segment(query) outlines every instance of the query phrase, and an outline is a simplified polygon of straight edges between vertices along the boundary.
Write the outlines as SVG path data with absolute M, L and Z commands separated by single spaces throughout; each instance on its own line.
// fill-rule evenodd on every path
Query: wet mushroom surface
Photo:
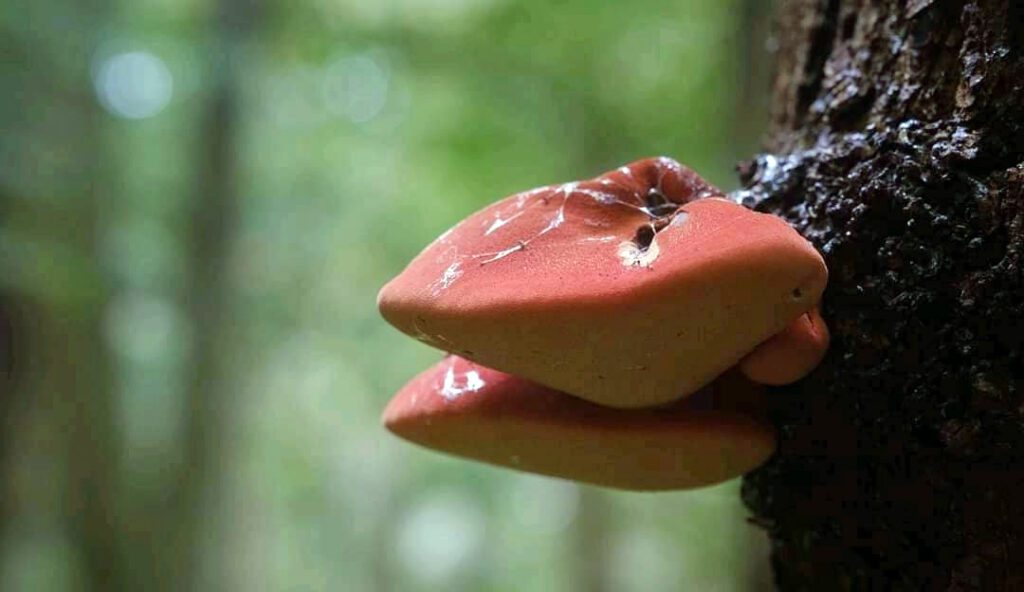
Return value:
M 817 304 L 828 277 L 824 262 L 811 245 L 779 218 L 754 212 L 720 197 L 720 191 L 674 160 L 662 157 L 638 161 L 590 180 L 546 186 L 512 195 L 471 215 L 426 247 L 399 276 L 384 287 L 377 299 L 383 316 L 400 330 L 432 346 L 596 403 L 617 407 L 643 407 L 664 404 L 694 393 Z
M 731 371 L 689 398 L 658 409 L 618 409 L 597 405 L 520 378 L 451 355 L 411 380 L 389 403 L 383 415 L 383 424 L 398 436 L 427 448 L 514 469 L 627 490 L 669 490 L 706 486 L 741 475 L 763 462 L 774 451 L 774 430 L 763 417 L 764 388 Z
M 450 354 L 409 382 L 392 399 L 383 413 L 383 425 L 400 437 L 438 451 L 524 471 L 629 490 L 685 489 L 717 483 L 740 475 L 763 463 L 775 448 L 774 430 L 765 417 L 765 386 L 798 381 L 823 359 L 830 335 L 818 309 L 828 276 L 823 260 L 810 244 L 778 217 L 756 213 L 722 197 L 721 192 L 675 161 L 663 157 L 641 160 L 587 181 L 547 186 L 512 195 L 467 217 L 424 249 L 377 297 L 382 315 L 399 330 Z

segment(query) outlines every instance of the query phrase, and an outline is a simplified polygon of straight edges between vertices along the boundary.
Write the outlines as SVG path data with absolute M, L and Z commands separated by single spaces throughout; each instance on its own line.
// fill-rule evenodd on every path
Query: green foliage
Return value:
M 646 0 L 627 3 L 523 0 L 274 0 L 252 8 L 244 2 L 159 1 L 106 4 L 89 11 L 51 2 L 21 2 L 29 11 L 0 10 L 0 37 L 17 58 L 0 64 L 4 124 L 0 243 L 5 274 L 0 287 L 59 312 L 72 306 L 100 328 L 111 370 L 110 384 L 96 387 L 111 396 L 117 507 L 123 521 L 119 557 L 144 582 L 151 557 L 174 551 L 200 555 L 197 580 L 214 589 L 584 590 L 592 577 L 614 590 L 741 589 L 751 585 L 750 531 L 741 518 L 735 483 L 711 490 L 667 495 L 612 494 L 441 457 L 393 440 L 378 426 L 378 415 L 390 394 L 440 355 L 390 329 L 376 314 L 375 292 L 430 240 L 466 214 L 509 193 L 543 184 L 591 176 L 633 159 L 659 154 L 674 156 L 729 189 L 734 146 L 740 1 Z M 12 504 L 0 549 L 0 572 L 17 562 L 0 586 L 74 588 L 89 551 L 61 518 L 33 523 L 30 509 Z M 211 109 L 224 85 L 233 85 L 227 137 L 236 169 L 219 171 L 237 191 L 221 253 L 223 275 L 195 280 L 195 214 L 215 204 L 199 203 Z M 169 493 L 189 479 L 204 480 L 198 541 L 154 545 L 134 530 L 172 528 L 175 516 L 154 520 Z M 187 397 L 192 355 L 206 339 L 214 339 L 224 409 L 199 423 Z M 227 305 L 215 324 L 195 318 L 196 280 L 220 284 Z M 213 477 L 190 474 L 186 452 L 194 425 L 207 430 Z M 102 78 L 113 57 L 140 51 L 158 60 L 126 78 Z M 248 34 L 216 33 L 215 17 L 220 9 L 252 23 Z M 43 413 L 17 416 L 27 426 L 10 439 L 68 419 Z M 163 67 L 174 83 L 167 105 L 156 102 Z M 156 109 L 134 119 L 125 115 L 148 106 Z

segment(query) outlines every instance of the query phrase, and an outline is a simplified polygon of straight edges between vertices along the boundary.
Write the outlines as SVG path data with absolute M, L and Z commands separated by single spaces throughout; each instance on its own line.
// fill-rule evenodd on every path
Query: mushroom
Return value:
M 771 385 L 783 385 L 801 379 L 818 365 L 826 353 L 829 343 L 830 335 L 828 329 L 817 308 L 815 308 L 796 319 L 782 331 L 772 336 L 742 359 L 738 365 L 739 370 L 750 379 L 759 383 Z
M 378 294 L 381 315 L 400 330 L 428 344 L 496 369 L 605 406 L 631 408 L 661 405 L 696 392 L 817 305 L 828 275 L 823 261 L 812 246 L 780 218 L 755 212 L 716 196 L 722 193 L 671 159 L 658 158 L 639 161 L 588 181 L 547 186 L 510 196 L 473 214 L 434 241 Z M 762 369 L 756 356 L 748 365 L 756 376 Z
M 764 389 L 732 371 L 690 397 L 657 409 L 615 409 L 597 405 L 527 380 L 475 364 L 453 354 L 412 380 L 396 394 L 384 411 L 383 424 L 398 436 L 431 449 L 510 468 L 621 489 L 638 490 L 663 490 L 692 488 L 713 484 L 739 476 L 766 461 L 776 445 L 771 424 L 762 418 Z

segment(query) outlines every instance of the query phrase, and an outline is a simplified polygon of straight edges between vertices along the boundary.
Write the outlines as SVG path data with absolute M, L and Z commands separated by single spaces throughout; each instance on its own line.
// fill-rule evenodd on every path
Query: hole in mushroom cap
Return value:
M 645 197 L 645 208 L 649 215 L 656 217 L 661 217 L 670 214 L 677 209 L 678 205 L 670 201 L 656 188 L 651 188 Z
M 660 251 L 656 238 L 657 231 L 652 224 L 646 224 L 638 228 L 633 238 L 620 243 L 618 249 L 619 258 L 626 267 L 648 267 L 658 258 Z
M 662 212 L 652 220 L 638 227 L 632 239 L 619 244 L 618 253 L 624 265 L 636 267 L 641 266 L 650 266 L 660 253 L 656 240 L 657 234 L 671 226 L 677 226 L 685 223 L 689 215 L 681 208 L 675 204 L 666 201 L 664 205 L 671 208 L 664 207 L 656 203 L 658 199 L 665 199 L 663 195 L 653 188 L 647 198 L 647 213 Z
M 641 253 L 646 252 L 654 240 L 656 234 L 668 227 L 680 224 L 686 221 L 688 214 L 675 206 L 675 204 L 667 203 L 673 208 L 664 214 L 657 217 L 648 223 L 638 227 L 633 239 L 633 243 L 638 247 Z M 650 190 L 660 196 L 654 189 Z M 648 207 L 651 207 L 649 200 Z M 665 199 L 662 195 L 661 199 Z
M 641 252 L 646 252 L 655 237 L 656 231 L 653 225 L 647 224 L 638 228 L 634 238 L 634 242 Z

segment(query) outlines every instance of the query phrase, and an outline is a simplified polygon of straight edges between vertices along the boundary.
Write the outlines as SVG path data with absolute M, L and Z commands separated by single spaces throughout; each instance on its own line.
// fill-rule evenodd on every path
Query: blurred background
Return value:
M 587 177 L 640 157 L 663 154 L 679 159 L 727 190 L 735 187 L 734 163 L 754 152 L 766 118 L 768 3 L 757 0 L 634 0 L 628 3 L 530 0 L 6 0 L 0 11 L 0 590 L 572 590 L 757 590 L 767 586 L 766 541 L 745 519 L 736 482 L 698 491 L 663 494 L 616 493 L 447 458 L 398 441 L 379 427 L 378 415 L 393 391 L 441 355 L 389 328 L 376 313 L 375 292 L 428 242 L 466 214 L 519 189 Z

